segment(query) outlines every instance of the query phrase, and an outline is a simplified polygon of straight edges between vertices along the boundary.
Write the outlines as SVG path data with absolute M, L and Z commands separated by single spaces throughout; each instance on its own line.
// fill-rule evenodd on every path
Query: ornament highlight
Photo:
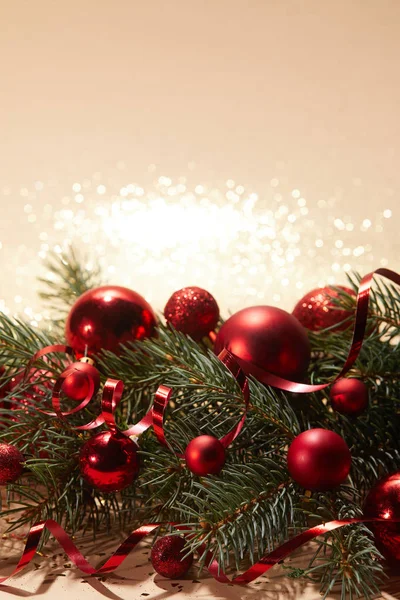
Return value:
M 66 336 L 67 342 L 73 349 L 79 358 L 85 355 L 86 348 L 89 356 L 95 355 L 104 349 L 118 354 L 120 344 L 151 337 L 155 334 L 156 318 L 151 307 L 141 295 L 127 288 L 118 286 L 103 286 L 86 292 L 75 302 L 68 316 L 66 326 Z
M 219 319 L 219 308 L 217 303 L 213 296 L 207 291 L 199 287 L 192 286 L 183 288 L 175 292 L 170 298 L 165 306 L 164 313 L 167 323 L 171 324 L 176 330 L 191 336 L 194 340 L 199 341 L 215 329 Z
M 131 485 L 136 478 L 139 470 L 139 459 L 137 453 L 137 447 L 135 443 L 127 437 L 121 434 L 115 434 L 110 431 L 104 431 L 95 435 L 85 443 L 81 449 L 79 458 L 81 473 L 88 484 L 104 492 L 114 492 L 119 491 Z
M 339 434 L 323 428 L 315 428 L 303 432 L 296 437 L 289 447 L 287 458 L 288 469 L 291 476 L 299 485 L 308 490 L 315 490 L 324 491 L 329 490 L 343 483 L 349 473 L 351 465 L 351 455 L 347 444 Z
M 342 378 L 333 384 L 330 389 L 330 397 L 332 408 L 337 412 L 343 415 L 351 416 L 355 417 L 364 412 L 368 405 L 368 388 L 362 381 L 356 378 Z
M 20 476 L 23 470 L 24 455 L 13 445 L 6 443 L 0 443 L 0 485 L 6 485 L 15 482 Z
M 173 579 L 179 578 L 186 574 L 193 562 L 193 555 L 191 554 L 185 557 L 182 553 L 185 545 L 185 541 L 183 537 L 170 535 L 158 539 L 153 546 L 151 552 L 151 560 L 153 567 L 157 573 L 166 578 Z
M 349 320 L 344 323 L 341 322 L 355 314 L 353 310 L 339 309 L 332 300 L 339 297 L 338 288 L 355 298 L 357 294 L 351 289 L 344 286 L 337 286 L 333 287 L 328 286 L 315 289 L 306 294 L 296 305 L 292 313 L 305 328 L 315 332 L 329 327 L 336 326 L 334 330 L 341 331 L 346 329 L 353 323 Z
M 213 436 L 207 435 L 202 435 L 193 439 L 188 445 L 185 452 L 185 458 L 187 466 L 195 475 L 202 476 L 219 474 L 225 464 L 226 454 L 224 446 L 218 439 Z
M 254 364 L 266 371 L 290 380 L 299 381 L 303 380 L 308 368 L 311 353 L 310 346 L 306 331 L 294 316 L 279 308 L 268 306 L 256 306 L 243 309 L 231 316 L 221 327 L 216 336 L 214 351 L 218 355 L 224 347 L 241 359 Z
M 85 362 L 85 358 L 79 362 L 75 362 L 68 367 L 68 370 L 73 368 L 76 371 L 72 373 L 63 381 L 62 390 L 70 399 L 80 402 L 85 399 L 89 391 L 89 383 L 88 379 L 92 379 L 94 386 L 93 396 L 98 392 L 100 385 L 100 375 L 98 370 L 89 362 Z

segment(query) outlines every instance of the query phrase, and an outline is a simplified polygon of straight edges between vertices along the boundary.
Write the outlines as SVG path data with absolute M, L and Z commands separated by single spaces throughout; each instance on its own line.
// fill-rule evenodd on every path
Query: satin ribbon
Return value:
M 98 575 L 112 572 L 121 565 L 130 553 L 142 539 L 151 534 L 160 526 L 170 525 L 180 530 L 186 528 L 173 523 L 153 523 L 145 524 L 133 531 L 122 543 L 113 554 L 99 569 L 95 569 L 85 558 L 62 527 L 55 520 L 49 519 L 33 525 L 29 531 L 23 553 L 16 567 L 11 574 L 0 579 L 0 585 L 21 571 L 32 561 L 36 553 L 44 529 L 48 530 L 59 543 L 70 560 L 81 571 L 89 575 Z M 360 523 L 374 522 L 391 523 L 399 523 L 400 519 L 368 518 L 354 518 L 342 520 L 336 520 L 315 526 L 299 534 L 270 553 L 266 555 L 242 574 L 230 579 L 225 574 L 216 560 L 211 560 L 211 554 L 209 554 L 210 562 L 207 568 L 212 577 L 222 583 L 229 583 L 239 585 L 247 584 L 255 580 L 284 559 L 294 551 L 306 543 L 317 537 L 344 526 Z

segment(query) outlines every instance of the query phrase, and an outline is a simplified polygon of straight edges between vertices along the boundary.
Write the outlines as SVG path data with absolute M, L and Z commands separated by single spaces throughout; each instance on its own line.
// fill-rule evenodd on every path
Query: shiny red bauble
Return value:
M 190 336 L 197 341 L 206 336 L 215 329 L 219 319 L 219 308 L 217 303 L 213 296 L 207 291 L 198 287 L 185 287 L 175 292 L 170 298 L 165 306 L 164 313 L 167 323 L 171 324 L 175 329 Z
M 23 470 L 23 466 L 24 458 L 21 452 L 13 445 L 6 443 L 0 443 L 0 485 L 6 485 L 15 482 L 20 476 Z
M 288 469 L 291 476 L 299 485 L 308 490 L 318 490 L 322 491 L 329 490 L 343 483 L 349 473 L 351 465 L 351 456 L 348 446 L 341 436 L 332 431 L 320 428 L 314 428 L 306 431 L 298 435 L 291 444 L 288 452 L 287 461 Z
M 231 316 L 221 327 L 216 337 L 214 350 L 217 355 L 226 348 L 243 360 L 250 362 L 269 372 L 287 379 L 298 381 L 303 380 L 308 368 L 310 357 L 310 344 L 305 330 L 295 317 L 281 309 L 269 306 L 256 306 L 243 309 Z
M 400 562 L 400 523 L 390 523 L 390 519 L 400 518 L 400 471 L 382 478 L 370 491 L 366 499 L 364 507 L 364 516 L 367 518 L 380 518 L 387 519 L 389 523 L 376 523 L 368 524 L 374 532 L 376 545 L 378 549 L 384 556 L 391 566 L 399 566 Z
M 368 405 L 368 388 L 361 380 L 354 378 L 341 378 L 330 387 L 330 397 L 332 408 L 338 413 L 349 416 L 357 416 L 364 412 Z
M 6 400 L 5 402 L 4 399 L 12 389 L 12 385 L 10 380 L 6 381 L 5 382 L 4 377 L 6 373 L 4 366 L 0 366 L 0 408 L 8 408 L 9 404 Z
M 91 379 L 94 387 L 93 394 L 94 395 L 98 392 L 100 385 L 100 376 L 99 372 L 91 363 L 82 361 L 71 364 L 68 368 L 68 370 L 75 369 L 71 374 L 67 376 L 62 385 L 62 391 L 71 399 L 80 402 L 87 397 L 90 388 L 89 379 Z
M 354 315 L 354 310 L 340 308 L 332 301 L 340 296 L 338 289 L 355 298 L 357 297 L 353 290 L 344 286 L 339 286 L 331 287 L 327 286 L 322 288 L 315 289 L 306 294 L 296 305 L 292 313 L 305 328 L 312 331 L 316 331 L 335 326 L 334 331 L 341 331 L 346 329 L 352 324 L 351 320 L 343 321 Z
M 109 431 L 105 431 L 95 435 L 85 443 L 81 449 L 79 460 L 80 464 L 81 473 L 86 482 L 90 485 L 104 492 L 114 492 L 119 491 L 131 485 L 136 478 L 139 470 L 139 459 L 137 453 L 137 446 L 131 439 L 121 434 L 115 434 Z
M 226 456 L 225 449 L 222 443 L 215 437 L 208 435 L 202 435 L 193 439 L 188 445 L 185 452 L 185 458 L 187 466 L 195 475 L 202 476 L 219 474 L 225 464 Z
M 164 536 L 156 541 L 151 550 L 151 560 L 153 567 L 157 573 L 166 578 L 174 579 L 182 577 L 188 570 L 192 564 L 193 558 L 192 554 L 185 556 L 186 552 L 182 553 L 185 545 L 185 539 L 179 536 Z
M 150 337 L 155 334 L 156 318 L 151 307 L 144 298 L 135 292 L 124 287 L 116 286 L 104 286 L 88 291 L 80 296 L 73 306 L 68 316 L 66 326 L 66 335 L 67 343 L 72 347 L 79 358 L 85 355 L 85 351 L 87 347 L 87 355 L 93 355 L 99 353 L 102 349 L 117 353 L 121 344 Z

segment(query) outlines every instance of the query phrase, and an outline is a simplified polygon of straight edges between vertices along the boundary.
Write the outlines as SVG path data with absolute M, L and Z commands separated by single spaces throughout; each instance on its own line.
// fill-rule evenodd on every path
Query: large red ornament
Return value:
M 343 323 L 341 322 L 354 315 L 354 310 L 339 309 L 332 300 L 339 297 L 338 288 L 355 298 L 357 296 L 353 290 L 344 286 L 335 286 L 335 288 L 327 286 L 322 288 L 315 289 L 306 294 L 296 305 L 292 313 L 304 327 L 312 331 L 317 331 L 334 326 L 335 331 L 341 331 L 346 329 L 353 323 L 349 320 Z
M 364 516 L 367 518 L 379 518 L 388 519 L 388 523 L 374 523 L 370 525 L 374 532 L 376 545 L 378 549 L 385 557 L 391 566 L 398 566 L 400 563 L 400 523 L 390 523 L 389 519 L 400 518 L 400 471 L 382 478 L 370 491 L 366 499 L 364 507 Z
M 354 378 L 341 378 L 330 387 L 330 398 L 333 409 L 338 413 L 349 416 L 357 416 L 364 412 L 368 405 L 368 388 L 361 380 Z
M 351 465 L 351 456 L 348 446 L 341 436 L 332 431 L 320 428 L 316 428 L 305 431 L 297 436 L 291 444 L 288 452 L 287 461 L 289 473 L 297 483 L 308 490 L 329 490 L 341 484 L 348 476 Z
M 293 316 L 281 309 L 269 306 L 256 306 L 240 310 L 229 318 L 221 327 L 216 337 L 214 350 L 217 355 L 226 348 L 243 360 L 250 362 L 269 372 L 287 379 L 298 381 L 302 381 L 307 371 L 310 359 L 310 344 L 305 330 Z
M 167 322 L 172 325 L 175 329 L 188 335 L 197 341 L 206 336 L 215 329 L 219 319 L 219 308 L 217 302 L 211 294 L 202 288 L 196 287 L 186 287 L 175 292 L 170 298 L 165 306 L 164 313 Z
M 0 408 L 8 408 L 9 404 L 6 400 L 5 402 L 4 399 L 12 389 L 11 380 L 6 381 L 5 382 L 3 378 L 6 372 L 4 366 L 0 366 Z
M 202 435 L 193 439 L 188 445 L 185 452 L 185 458 L 187 466 L 193 473 L 199 476 L 204 476 L 214 474 L 219 474 L 225 463 L 226 457 L 225 449 L 221 442 L 215 437 L 207 435 Z
M 141 340 L 155 334 L 156 318 L 151 307 L 142 296 L 133 291 L 123 287 L 115 286 L 104 286 L 88 291 L 80 296 L 73 306 L 68 316 L 66 327 L 66 335 L 67 343 L 72 347 L 79 358 L 85 355 L 86 347 L 88 355 L 94 355 L 103 349 L 117 353 L 121 344 L 136 340 Z
M 13 445 L 6 443 L 0 443 L 0 485 L 6 485 L 15 482 L 21 474 L 23 470 L 23 466 L 24 458 L 21 452 Z
M 104 492 L 114 492 L 122 490 L 134 482 L 137 476 L 139 469 L 139 461 L 137 453 L 137 447 L 133 441 L 127 437 L 121 434 L 115 434 L 109 431 L 104 431 L 97 434 L 87 441 L 81 449 L 80 456 L 80 467 L 82 475 L 87 482 L 92 486 Z
M 89 362 L 80 361 L 72 364 L 68 367 L 68 370 L 74 369 L 74 372 L 67 376 L 62 385 L 62 391 L 71 399 L 80 402 L 85 399 L 89 392 L 89 378 L 93 381 L 94 388 L 93 395 L 94 395 L 98 392 L 100 385 L 100 375 L 98 370 Z
M 157 573 L 166 578 L 175 579 L 182 577 L 188 570 L 192 564 L 194 555 L 190 554 L 184 558 L 186 553 L 182 554 L 185 544 L 184 537 L 169 535 L 171 536 L 165 536 L 157 540 L 153 546 L 151 552 L 151 560 L 153 567 Z

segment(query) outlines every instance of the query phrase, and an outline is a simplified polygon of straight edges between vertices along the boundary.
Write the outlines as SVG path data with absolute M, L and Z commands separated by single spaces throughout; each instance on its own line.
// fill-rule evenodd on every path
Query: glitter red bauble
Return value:
M 199 476 L 204 476 L 219 473 L 225 464 L 226 456 L 225 449 L 221 442 L 215 437 L 207 435 L 202 435 L 193 439 L 188 445 L 185 452 L 185 458 L 187 466 L 193 473 Z
M 287 379 L 298 381 L 303 380 L 308 368 L 310 357 L 310 344 L 305 330 L 293 316 L 281 309 L 269 306 L 256 306 L 240 310 L 229 318 L 221 327 L 216 337 L 214 350 L 217 355 L 226 348 L 243 360 L 250 362 L 269 372 Z
M 70 399 L 80 402 L 85 399 L 89 392 L 89 378 L 93 381 L 94 388 L 93 395 L 94 395 L 98 392 L 100 385 L 100 376 L 99 372 L 92 364 L 80 361 L 82 362 L 75 362 L 68 367 L 68 370 L 74 369 L 74 372 L 67 376 L 65 380 L 63 381 L 62 390 Z
M 299 485 L 308 490 L 318 490 L 322 491 L 329 490 L 341 484 L 348 476 L 351 465 L 351 456 L 348 446 L 341 436 L 332 431 L 320 428 L 314 428 L 306 431 L 298 435 L 291 444 L 288 452 L 287 461 L 288 469 L 291 476 Z
M 349 416 L 357 416 L 364 412 L 368 405 L 368 388 L 361 380 L 354 378 L 341 378 L 330 387 L 330 397 L 332 408 L 338 413 Z
M 185 543 L 184 538 L 177 536 L 164 536 L 156 541 L 151 550 L 151 560 L 153 567 L 157 573 L 166 578 L 175 579 L 182 577 L 188 570 L 192 564 L 193 560 L 193 555 L 191 554 L 185 557 L 186 552 L 182 553 L 184 549 Z
M 175 329 L 190 336 L 197 341 L 206 336 L 215 329 L 219 319 L 219 308 L 217 302 L 211 294 L 202 288 L 196 287 L 186 287 L 175 292 L 170 298 L 165 306 L 164 313 L 167 323 L 171 324 Z
M 134 482 L 137 476 L 139 469 L 139 461 L 137 453 L 137 447 L 134 442 L 127 437 L 121 434 L 115 434 L 109 431 L 105 431 L 95 435 L 82 446 L 79 458 L 81 473 L 88 484 L 104 492 L 114 492 L 122 490 Z
M 23 466 L 24 458 L 21 452 L 13 445 L 5 443 L 0 443 L 0 485 L 6 485 L 15 482 L 21 474 L 23 470 Z
M 306 294 L 296 305 L 292 313 L 304 327 L 312 331 L 316 331 L 335 326 L 334 331 L 341 331 L 347 329 L 352 323 L 348 320 L 344 323 L 341 322 L 355 314 L 353 310 L 340 309 L 332 300 L 340 296 L 338 289 L 356 298 L 355 292 L 351 289 L 344 286 L 339 286 L 331 287 L 327 286 L 322 288 L 315 289 Z
M 66 335 L 67 343 L 72 347 L 79 358 L 84 356 L 86 346 L 88 355 L 93 355 L 101 351 L 102 349 L 117 353 L 121 344 L 150 337 L 155 334 L 156 318 L 151 307 L 142 296 L 133 291 L 123 287 L 115 286 L 104 286 L 88 291 L 80 296 L 73 306 L 68 316 L 66 326 Z
M 367 518 L 380 518 L 387 519 L 400 518 L 400 471 L 382 478 L 370 491 L 366 499 L 364 507 L 364 516 Z M 378 549 L 384 556 L 391 566 L 400 566 L 400 523 L 389 523 L 373 523 L 369 525 L 374 532 L 376 545 Z

